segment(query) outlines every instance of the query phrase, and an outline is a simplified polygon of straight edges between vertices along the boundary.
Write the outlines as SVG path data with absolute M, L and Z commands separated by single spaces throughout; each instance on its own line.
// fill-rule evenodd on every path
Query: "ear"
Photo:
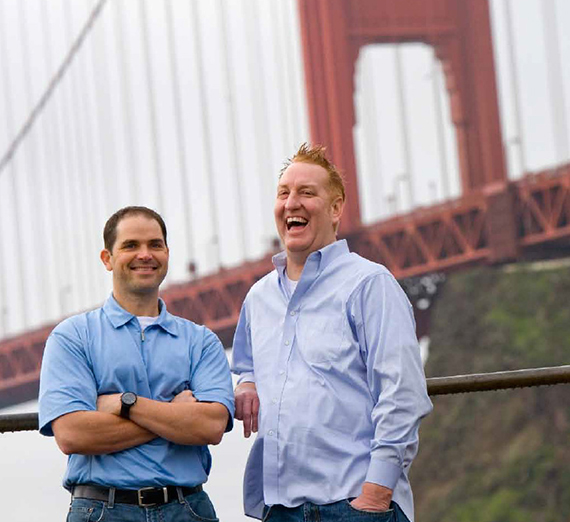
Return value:
M 331 202 L 331 214 L 335 228 L 337 228 L 341 218 L 344 207 L 344 202 L 341 196 L 336 196 Z
M 103 249 L 100 254 L 100 258 L 103 263 L 108 271 L 112 271 L 112 266 L 110 261 L 111 259 L 111 254 L 108 249 Z

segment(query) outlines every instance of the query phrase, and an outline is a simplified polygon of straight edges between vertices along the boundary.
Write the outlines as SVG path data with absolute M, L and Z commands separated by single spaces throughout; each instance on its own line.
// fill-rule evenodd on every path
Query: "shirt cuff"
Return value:
M 241 374 L 237 382 L 238 385 L 247 382 L 255 383 L 255 379 L 254 372 L 249 372 Z
M 397 483 L 401 475 L 402 470 L 399 466 L 387 461 L 372 458 L 368 470 L 365 482 L 374 483 L 388 488 L 394 490 Z

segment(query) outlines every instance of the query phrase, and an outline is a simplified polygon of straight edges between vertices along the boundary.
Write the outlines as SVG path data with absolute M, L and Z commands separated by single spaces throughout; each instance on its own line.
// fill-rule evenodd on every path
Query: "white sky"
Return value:
M 103 223 L 113 210 L 128 204 L 145 204 L 161 210 L 169 226 L 172 257 L 169 282 L 186 281 L 188 259 L 196 260 L 200 274 L 264 255 L 275 235 L 272 217 L 273 194 L 281 162 L 309 137 L 295 0 L 199 0 L 195 2 L 136 2 L 110 0 L 60 86 L 8 169 L 0 175 L 0 339 L 101 303 L 110 290 L 110 278 L 98 261 Z M 510 178 L 568 161 L 568 135 L 560 132 L 570 119 L 570 2 L 563 0 L 511 0 L 517 76 L 510 76 L 505 15 L 506 0 L 491 0 L 503 133 Z M 96 1 L 92 0 L 0 0 L 0 155 L 5 149 L 47 84 Z M 395 47 L 386 45 L 363 48 L 357 66 L 355 105 L 359 122 L 355 130 L 362 215 L 366 224 L 410 209 L 395 74 Z M 449 109 L 438 64 L 434 64 L 430 47 L 409 43 L 401 48 L 405 100 L 410 131 L 410 168 L 417 205 L 428 205 L 446 198 L 445 180 L 440 172 L 444 161 L 449 167 L 448 195 L 459 196 L 455 139 L 449 123 Z M 60 486 L 65 461 L 52 440 L 28 433 L 0 435 L 0 483 L 4 517 L 12 522 L 64 519 L 68 498 Z M 241 521 L 241 475 L 247 452 L 238 426 L 215 451 L 210 492 L 223 521 Z M 180 99 L 179 114 L 184 130 L 183 146 L 178 146 L 175 91 L 168 50 L 168 5 L 172 8 Z M 146 12 L 152 89 L 148 85 L 143 30 Z M 516 125 L 513 83 L 517 83 L 521 128 Z M 439 92 L 444 126 L 437 127 L 435 97 Z M 445 144 L 445 157 L 440 156 L 436 137 L 439 128 Z M 554 24 L 544 29 L 548 8 L 555 9 Z M 21 485 L 35 492 L 33 504 L 22 495 Z M 552 43 L 560 45 L 560 61 L 553 60 Z M 561 73 L 549 76 L 557 62 Z M 194 36 L 197 16 L 200 39 Z M 158 138 L 153 146 L 153 128 Z

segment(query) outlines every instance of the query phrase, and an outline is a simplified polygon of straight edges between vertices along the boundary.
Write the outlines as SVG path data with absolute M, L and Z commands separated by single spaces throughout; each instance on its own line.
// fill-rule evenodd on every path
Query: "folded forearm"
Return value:
M 181 403 L 165 403 L 140 397 L 130 412 L 130 417 L 133 422 L 165 439 L 178 444 L 197 445 L 216 444 L 220 442 L 228 421 L 228 411 L 222 404 L 216 403 L 187 402 Z
M 112 414 L 95 411 L 82 411 L 68 414 L 61 417 L 53 422 L 54 433 L 59 447 L 66 454 L 76 454 L 93 455 L 113 453 L 143 444 L 157 438 L 155 434 L 135 423 Z

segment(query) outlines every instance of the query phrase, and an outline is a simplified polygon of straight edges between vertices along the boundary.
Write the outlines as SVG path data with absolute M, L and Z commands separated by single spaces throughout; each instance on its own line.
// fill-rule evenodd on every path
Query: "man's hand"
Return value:
M 171 402 L 173 403 L 178 402 L 198 402 L 196 398 L 194 397 L 192 392 L 189 390 L 184 390 L 178 394 L 173 398 Z
M 235 418 L 243 421 L 244 429 L 244 435 L 247 439 L 253 431 L 255 434 L 258 430 L 259 399 L 256 391 L 256 387 L 255 383 L 245 382 L 236 387 L 235 392 Z
M 115 415 L 120 416 L 121 408 L 121 392 L 116 394 L 100 395 L 97 399 L 97 411 L 114 414 Z
M 351 504 L 354 508 L 362 511 L 381 512 L 389 510 L 393 491 L 390 489 L 374 483 L 365 482 L 363 486 L 361 495 L 354 499 Z

